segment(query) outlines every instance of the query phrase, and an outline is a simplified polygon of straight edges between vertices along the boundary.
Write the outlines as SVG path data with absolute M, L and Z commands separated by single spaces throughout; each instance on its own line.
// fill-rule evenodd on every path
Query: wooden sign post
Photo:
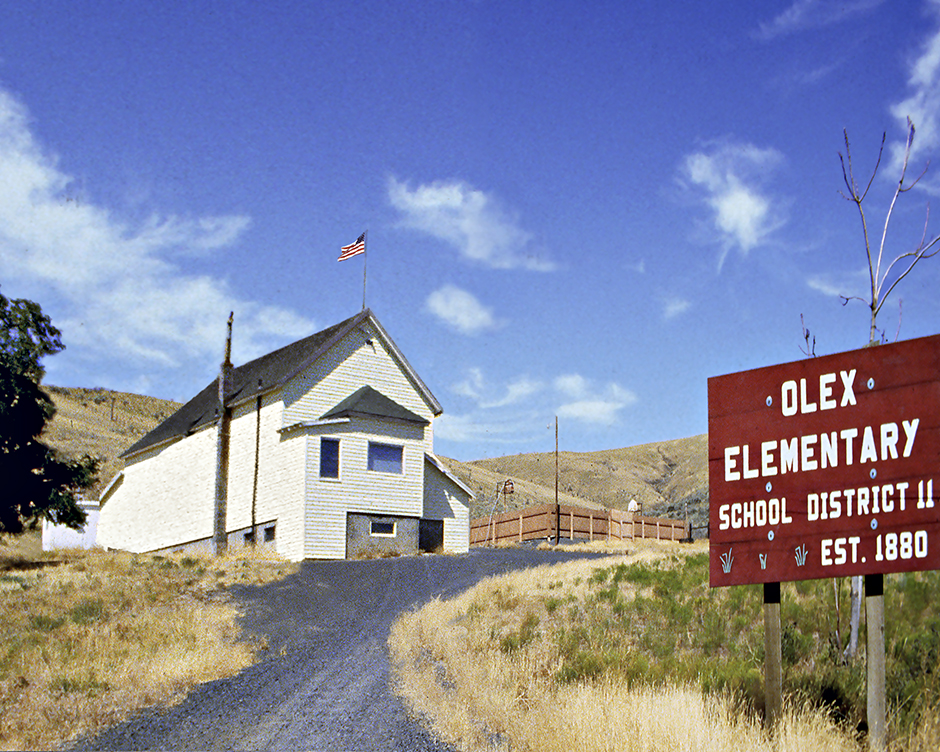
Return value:
M 940 569 L 940 507 L 935 503 L 934 486 L 940 487 L 940 339 L 940 335 L 709 378 L 710 583 L 711 587 L 865 575 L 872 590 L 885 574 Z M 878 601 L 868 601 L 869 639 L 881 639 L 881 679 L 869 669 L 869 742 L 876 750 L 884 747 L 883 625 L 877 626 Z M 878 662 L 879 649 L 869 643 L 869 661 Z

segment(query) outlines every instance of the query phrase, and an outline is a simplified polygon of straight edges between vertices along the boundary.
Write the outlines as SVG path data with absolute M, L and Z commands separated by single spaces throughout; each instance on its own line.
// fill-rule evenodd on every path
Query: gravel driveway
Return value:
M 235 676 L 199 686 L 177 707 L 144 711 L 93 739 L 83 740 L 75 749 L 109 749 L 384 750 L 447 750 L 410 717 L 402 702 L 389 690 L 389 658 L 386 645 L 390 626 L 400 613 L 438 596 L 446 598 L 463 591 L 486 576 L 591 555 L 520 548 L 499 550 L 475 549 L 462 556 L 426 556 L 370 561 L 304 562 L 298 573 L 273 584 L 231 590 L 244 609 L 243 628 L 268 638 L 268 650 L 259 662 Z

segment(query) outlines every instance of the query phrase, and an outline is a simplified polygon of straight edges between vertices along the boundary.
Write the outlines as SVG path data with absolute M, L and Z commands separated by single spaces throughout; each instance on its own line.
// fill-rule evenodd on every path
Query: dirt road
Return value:
M 438 596 L 448 598 L 490 575 L 585 556 L 578 554 L 527 549 L 477 550 L 460 556 L 428 556 L 372 561 L 305 562 L 298 573 L 268 586 L 234 589 L 233 596 L 244 606 L 243 628 L 267 638 L 268 649 L 261 661 L 234 677 L 199 686 L 182 704 L 170 709 L 144 711 L 95 738 L 81 741 L 74 749 L 351 750 L 446 750 L 409 713 L 389 688 L 389 659 L 386 644 L 390 626 L 400 613 Z

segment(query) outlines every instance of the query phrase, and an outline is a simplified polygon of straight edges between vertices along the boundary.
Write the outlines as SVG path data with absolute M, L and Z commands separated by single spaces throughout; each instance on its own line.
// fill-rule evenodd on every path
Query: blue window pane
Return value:
M 339 440 L 333 439 L 322 438 L 320 450 L 320 477 L 339 478 Z
M 403 450 L 402 446 L 397 446 L 374 443 L 370 443 L 368 455 L 368 469 L 373 471 L 402 474 L 403 470 L 403 464 L 402 460 Z

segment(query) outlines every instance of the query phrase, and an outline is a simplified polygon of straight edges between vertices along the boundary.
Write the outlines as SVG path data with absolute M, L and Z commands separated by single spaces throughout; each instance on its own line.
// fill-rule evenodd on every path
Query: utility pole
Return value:
M 559 486 L 559 469 L 558 418 L 556 414 L 555 419 L 555 496 L 556 516 L 555 541 L 556 547 L 560 542 L 560 509 L 558 488 Z
M 233 311 L 229 317 L 224 357 L 218 377 L 218 416 L 217 459 L 215 493 L 215 506 L 213 538 L 215 554 L 220 555 L 227 551 L 227 498 L 231 410 L 226 407 L 226 395 L 230 391 L 233 368 L 231 361 L 231 351 L 233 316 Z

